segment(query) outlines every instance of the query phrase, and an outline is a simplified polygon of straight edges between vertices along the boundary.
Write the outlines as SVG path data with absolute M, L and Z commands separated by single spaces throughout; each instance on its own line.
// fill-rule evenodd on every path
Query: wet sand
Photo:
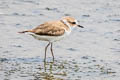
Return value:
M 69 2 L 64 0 L 1 0 L 0 3 L 0 76 L 1 80 L 120 80 L 120 25 L 120 0 L 102 0 L 98 1 L 94 0 L 69 0 Z M 55 62 L 51 63 L 52 59 L 50 51 L 47 52 L 47 61 L 48 61 L 45 65 L 43 61 L 44 57 L 44 48 L 48 43 L 43 41 L 38 41 L 29 35 L 21 34 L 16 33 L 20 31 L 33 28 L 46 21 L 59 19 L 63 16 L 72 16 L 79 20 L 80 24 L 84 26 L 84 29 L 76 28 L 73 30 L 71 35 L 63 40 L 55 43 L 54 44 Z

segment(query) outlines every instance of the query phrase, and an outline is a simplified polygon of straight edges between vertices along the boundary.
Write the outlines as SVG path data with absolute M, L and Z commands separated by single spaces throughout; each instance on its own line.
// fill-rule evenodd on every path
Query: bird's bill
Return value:
M 84 27 L 80 25 L 76 25 L 79 26 L 77 27 L 84 28 Z

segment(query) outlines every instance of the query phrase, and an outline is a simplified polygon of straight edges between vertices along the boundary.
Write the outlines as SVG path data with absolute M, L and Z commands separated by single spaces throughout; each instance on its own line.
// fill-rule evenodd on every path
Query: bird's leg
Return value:
M 46 62 L 44 60 L 44 72 L 46 72 Z
M 51 49 L 50 47 L 53 59 L 53 63 L 54 61 L 54 55 L 52 46 L 52 42 L 51 45 Z
M 45 48 L 45 53 L 44 62 L 46 62 L 46 55 L 47 49 L 50 44 L 50 41 L 47 46 Z

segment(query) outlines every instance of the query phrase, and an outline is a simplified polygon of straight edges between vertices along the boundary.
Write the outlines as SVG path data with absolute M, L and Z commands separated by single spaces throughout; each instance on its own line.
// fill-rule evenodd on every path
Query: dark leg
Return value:
M 51 51 L 53 59 L 54 62 L 54 53 L 53 53 L 52 42 L 51 44 Z
M 45 53 L 44 62 L 46 62 L 46 55 L 47 49 L 50 44 L 50 41 L 47 46 L 45 48 Z
M 44 60 L 44 72 L 46 72 L 46 62 Z

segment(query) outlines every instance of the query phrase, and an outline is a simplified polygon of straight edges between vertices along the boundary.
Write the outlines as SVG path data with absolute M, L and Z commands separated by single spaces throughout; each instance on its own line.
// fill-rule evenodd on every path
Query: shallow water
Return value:
M 120 38 L 120 9 L 119 0 L 102 0 L 98 1 L 94 0 L 69 0 L 69 2 L 64 0 L 27 0 L 1 0 L 0 3 L 0 76 L 1 80 L 120 80 Z M 70 36 L 59 42 L 54 43 L 55 63 L 51 63 L 52 59 L 50 51 L 48 49 L 47 56 L 47 61 L 46 65 L 43 61 L 44 57 L 44 48 L 48 43 L 43 41 L 38 41 L 29 35 L 25 34 L 19 34 L 16 32 L 20 31 L 33 28 L 46 21 L 57 19 L 61 19 L 60 18 L 67 15 L 68 16 L 72 16 L 79 20 L 80 24 L 84 26 L 84 29 L 75 28 Z
M 39 80 L 43 79 L 52 80 L 73 80 L 86 79 L 88 80 L 92 78 L 93 79 L 99 79 L 99 78 L 103 79 L 118 77 L 120 76 L 118 74 L 119 72 L 115 66 L 119 66 L 120 64 L 118 64 L 115 62 L 109 62 L 109 63 L 105 61 L 101 60 L 97 60 L 93 57 L 88 56 L 84 56 L 79 58 L 80 62 L 77 62 L 79 61 L 74 59 L 68 60 L 62 60 L 62 58 L 57 58 L 54 63 L 52 62 L 43 63 L 41 58 L 40 57 L 30 58 L 20 58 L 4 59 L 6 58 L 1 59 L 1 63 L 0 74 L 1 79 L 13 80 L 22 80 L 20 79 L 27 80 Z M 114 66 L 112 65 L 110 64 L 114 64 Z

